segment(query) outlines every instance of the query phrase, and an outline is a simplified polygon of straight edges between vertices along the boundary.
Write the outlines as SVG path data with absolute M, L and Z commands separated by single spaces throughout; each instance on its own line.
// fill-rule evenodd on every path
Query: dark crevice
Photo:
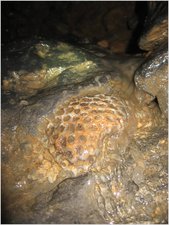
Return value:
M 139 39 L 142 33 L 144 28 L 144 24 L 146 17 L 148 13 L 148 6 L 147 2 L 143 2 L 139 1 L 137 2 L 136 3 L 135 12 L 137 16 L 138 23 L 136 27 L 133 32 L 132 36 L 127 47 L 126 52 L 126 53 L 133 54 L 145 52 L 141 50 L 138 45 Z

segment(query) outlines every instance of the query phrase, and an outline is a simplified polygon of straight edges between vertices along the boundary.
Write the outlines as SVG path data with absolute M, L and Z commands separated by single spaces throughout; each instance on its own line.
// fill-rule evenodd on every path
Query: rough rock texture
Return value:
M 131 141 L 124 154 L 121 162 L 112 173 L 102 174 L 102 176 L 96 176 L 100 183 L 96 188 L 96 195 L 100 196 L 97 200 L 101 215 L 106 219 L 104 220 L 114 223 L 130 223 L 134 221 L 137 223 L 167 223 L 167 201 L 166 203 L 167 195 L 167 189 L 168 184 L 167 179 L 167 158 L 164 160 L 167 155 L 167 129 L 163 127 L 160 130 L 156 128 L 148 134 L 148 132 L 143 138 L 138 137 Z
M 37 38 L 32 41 L 25 41 L 12 43 L 3 47 L 2 74 L 2 197 L 2 223 L 81 223 L 85 224 L 116 223 L 168 223 L 167 204 L 168 177 L 167 150 L 168 145 L 166 117 L 166 90 L 167 76 L 166 31 L 165 8 L 162 3 L 150 2 L 150 13 L 147 27 L 140 42 L 140 47 L 151 53 L 143 63 L 143 57 L 133 56 L 113 56 L 111 52 L 124 52 L 129 39 L 130 34 L 125 27 L 135 3 L 128 4 L 114 3 L 93 3 L 93 14 L 88 11 L 92 3 L 70 3 L 65 4 L 57 3 L 60 9 L 52 9 L 53 3 L 41 3 L 41 8 L 36 8 L 38 4 L 30 3 L 37 14 L 38 20 L 32 35 L 43 32 L 47 35 L 45 21 L 49 32 L 60 33 L 60 38 L 64 34 L 79 36 L 83 35 L 83 41 L 75 41 L 76 45 L 66 43 L 62 41 L 47 41 L 41 38 Z M 29 18 L 30 8 L 22 11 L 22 5 L 15 3 L 12 12 L 9 6 L 8 24 L 15 14 L 17 9 L 19 22 L 27 23 L 25 18 Z M 112 49 L 110 52 L 88 43 L 85 38 L 85 34 L 92 39 L 97 35 L 96 41 L 100 47 Z M 25 25 L 22 33 L 17 30 L 15 35 L 21 37 L 30 32 Z M 61 26 L 47 19 L 50 12 L 50 18 L 57 18 Z M 163 31 L 162 39 L 159 35 L 159 29 Z M 126 8 L 125 13 L 121 13 L 121 8 Z M 135 77 L 136 88 L 134 81 L 134 73 L 138 67 Z M 119 20 L 124 22 L 119 27 Z M 158 21 L 157 15 L 162 15 Z M 138 23 L 136 17 L 133 23 Z M 89 20 L 93 26 L 88 26 Z M 38 18 L 39 13 L 44 16 Z M 62 13 L 69 10 L 68 14 Z M 153 101 L 156 96 L 158 101 Z M 120 19 L 115 21 L 114 17 Z
M 75 175 L 89 171 L 89 168 L 94 168 L 107 158 L 112 157 L 107 152 L 108 148 L 112 151 L 120 147 L 118 144 L 119 139 L 126 133 L 132 133 L 134 129 L 134 116 L 132 113 L 128 102 L 115 96 L 103 94 L 94 94 L 90 93 L 83 96 L 77 96 L 72 99 L 66 101 L 55 113 L 55 118 L 54 123 L 49 124 L 49 139 L 51 139 L 51 144 L 54 144 L 55 148 L 51 153 L 61 167 L 71 171 Z M 107 148 L 106 148 L 104 143 L 106 142 Z
M 155 49 L 160 46 L 164 43 L 168 42 L 168 2 L 160 2 L 156 1 L 158 2 L 148 2 L 148 4 L 149 12 L 145 21 L 145 23 L 143 33 L 140 39 L 139 45 L 141 49 L 146 50 L 153 51 L 151 50 Z
M 131 77 L 126 77 L 125 79 L 132 79 L 130 74 L 132 74 L 136 69 L 137 65 L 140 65 L 143 57 L 139 56 L 137 57 L 133 57 L 133 63 L 129 56 L 116 57 L 112 57 L 109 52 L 103 50 L 96 46 L 88 44 L 78 44 L 77 46 L 59 41 L 49 41 L 36 39 L 28 42 L 23 40 L 21 43 L 16 42 L 8 45 L 3 52 L 2 67 L 2 78 L 3 76 L 2 88 L 5 93 L 12 96 L 16 99 L 24 99 L 46 90 L 50 91 L 53 87 L 57 87 L 58 89 L 63 86 L 68 85 L 78 84 L 90 79 L 98 74 L 104 73 L 109 72 L 107 73 L 113 72 L 117 78 L 119 73 L 124 76 L 127 70 L 127 73 Z M 123 64 L 122 68 L 119 67 Z
M 135 77 L 135 82 L 138 87 L 153 96 L 155 98 L 156 96 L 161 110 L 167 119 L 168 117 L 168 17 L 167 13 L 168 7 L 168 2 L 155 2 L 150 5 L 150 11 L 149 15 L 145 24 L 145 30 L 140 40 L 139 45 L 143 49 L 149 51 L 149 55 L 145 61 L 137 71 Z
M 50 89 L 53 87 L 71 84 L 74 83 L 79 83 L 92 76 L 92 72 L 97 72 L 97 59 L 94 60 L 90 55 L 84 52 L 80 48 L 61 42 L 52 42 L 35 40 L 28 42 L 23 41 L 18 47 L 18 43 L 14 43 L 8 46 L 5 51 L 3 60 L 2 75 L 4 77 L 3 82 L 3 90 L 6 92 L 13 92 L 20 96 L 20 98 L 24 98 L 35 95 L 37 93 L 45 89 Z
M 167 193 L 166 180 L 167 178 L 166 165 L 167 145 L 165 126 L 165 121 L 156 103 L 145 100 L 148 95 L 134 87 L 132 75 L 141 62 L 141 58 L 127 58 L 120 59 L 103 55 L 100 59 L 93 70 L 90 79 L 84 75 L 83 71 L 77 70 L 73 76 L 77 78 L 70 84 L 64 83 L 60 87 L 56 85 L 49 89 L 39 89 L 37 93 L 30 97 L 29 95 L 23 100 L 20 95 L 13 97 L 10 89 L 5 93 L 2 108 L 2 192 L 3 215 L 9 215 L 2 220 L 12 223 L 93 223 L 152 222 L 165 223 L 167 219 L 167 208 L 161 205 L 161 200 L 166 203 Z M 152 169 L 148 174 L 147 167 Z M 153 166 L 157 164 L 162 167 Z M 149 178 L 149 184 L 146 183 Z M 146 153 L 142 153 L 145 149 Z
M 168 117 L 168 49 L 167 51 L 168 47 L 167 43 L 164 47 L 155 51 L 148 57 L 146 61 L 137 71 L 135 77 L 135 82 L 138 87 L 143 90 L 152 95 L 155 99 L 156 96 L 161 110 L 167 119 Z

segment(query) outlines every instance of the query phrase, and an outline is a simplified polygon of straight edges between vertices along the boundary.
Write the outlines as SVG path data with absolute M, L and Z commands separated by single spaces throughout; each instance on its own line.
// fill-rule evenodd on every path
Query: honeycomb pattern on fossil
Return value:
M 104 158 L 107 153 L 112 151 L 117 142 L 124 132 L 131 124 L 131 118 L 130 107 L 128 101 L 122 99 L 111 95 L 97 94 L 92 95 L 80 96 L 74 96 L 70 98 L 57 108 L 52 126 L 48 127 L 50 130 L 50 142 L 54 147 L 51 153 L 58 164 L 64 169 L 71 170 L 76 176 L 82 172 L 86 172 L 100 161 Z

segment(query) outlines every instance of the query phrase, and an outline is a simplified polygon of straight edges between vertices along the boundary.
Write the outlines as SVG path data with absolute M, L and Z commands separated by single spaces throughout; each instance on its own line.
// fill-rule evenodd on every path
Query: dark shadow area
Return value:
M 6 199 L 2 199 L 2 203 L 1 201 L 3 207 L 1 207 L 1 224 L 6 224 L 11 223 L 11 218 L 9 214 L 6 210 L 5 207 L 6 207 L 5 200 Z
M 140 52 L 137 42 L 143 29 L 144 20 L 147 14 L 147 2 L 80 2 L 47 2 L 2 2 L 2 11 L 1 9 L 2 17 L 2 45 L 15 41 L 19 41 L 40 38 L 59 40 L 71 42 L 86 41 L 97 44 L 104 48 L 107 48 L 116 53 L 135 53 Z M 129 29 L 127 25 L 129 19 L 133 20 L 135 24 L 137 23 L 136 28 Z
M 139 52 L 143 52 L 139 47 L 138 45 L 139 39 L 142 34 L 144 27 L 145 20 L 148 13 L 148 3 L 146 1 L 140 2 L 142 1 L 137 1 L 139 2 L 136 2 L 135 12 L 137 16 L 138 23 L 136 27 L 133 32 L 132 36 L 127 47 L 126 52 L 130 54 L 135 54 Z

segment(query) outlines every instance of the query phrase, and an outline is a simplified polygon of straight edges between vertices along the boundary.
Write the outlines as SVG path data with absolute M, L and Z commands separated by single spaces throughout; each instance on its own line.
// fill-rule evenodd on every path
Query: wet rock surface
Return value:
M 1 155 L 2 161 L 2 219 L 4 223 L 81 223 L 102 223 L 168 223 L 167 197 L 168 183 L 168 168 L 167 153 L 168 141 L 166 117 L 166 70 L 167 66 L 166 53 L 166 47 L 158 49 L 145 60 L 142 56 L 113 55 L 109 52 L 90 44 L 75 43 L 76 45 L 59 41 L 48 41 L 40 39 L 15 43 L 5 48 L 2 70 L 2 151 Z M 159 82 L 158 89 L 153 88 Z M 158 102 L 154 100 L 156 95 Z
M 2 88 L 5 94 L 11 95 L 10 93 L 18 99 L 25 99 L 45 90 L 51 91 L 49 90 L 54 87 L 61 88 L 62 86 L 82 83 L 84 80 L 89 80 L 98 73 L 104 73 L 113 71 L 116 76 L 121 72 L 124 76 L 125 70 L 125 64 L 126 66 L 126 70 L 133 72 L 135 71 L 137 63 L 139 65 L 143 57 L 139 56 L 137 57 L 133 57 L 133 64 L 131 61 L 129 56 L 122 56 L 119 61 L 119 57 L 113 57 L 113 67 L 112 64 L 112 58 L 109 52 L 99 48 L 99 47 L 88 44 L 84 45 L 80 44 L 75 47 L 74 45 L 62 42 L 40 40 L 28 41 L 30 42 L 25 41 L 18 43 L 9 44 L 4 51 L 4 56 L 2 64 L 2 73 L 3 81 Z M 124 65 L 120 71 L 120 64 Z
M 156 2 L 158 3 L 150 4 L 150 11 L 149 15 L 145 24 L 145 31 L 140 40 L 139 45 L 142 49 L 149 51 L 149 55 L 141 67 L 137 70 L 135 78 L 135 82 L 138 87 L 151 95 L 155 98 L 156 97 L 159 103 L 160 108 L 167 119 L 168 117 L 168 13 L 167 15 L 168 3 L 166 2 L 162 3 Z
M 17 43 L 14 45 L 8 47 L 7 55 L 4 59 L 3 66 L 3 76 L 7 78 L 4 78 L 3 83 L 3 88 L 6 92 L 11 91 L 19 95 L 24 98 L 34 95 L 40 91 L 54 87 L 59 86 L 66 85 L 74 83 L 80 83 L 86 79 L 91 77 L 91 73 L 96 67 L 96 63 L 91 58 L 89 54 L 86 54 L 81 50 L 70 45 L 62 42 L 55 43 L 39 41 L 30 43 L 25 43 L 24 40 L 22 44 L 18 47 Z M 9 61 L 11 62 L 9 65 Z
M 159 103 L 160 108 L 167 119 L 168 117 L 168 45 L 166 42 L 166 44 L 159 49 L 159 48 L 150 55 L 142 66 L 137 70 L 135 78 L 135 82 L 138 87 L 143 90 L 150 94 L 154 98 L 156 97 Z
M 162 45 L 165 41 L 165 43 L 168 42 L 168 2 L 149 2 L 148 5 L 149 10 L 144 24 L 144 28 L 143 33 L 140 39 L 139 45 L 142 49 L 151 51 Z
M 145 171 L 149 174 L 146 168 L 146 159 L 149 167 L 152 163 L 152 168 L 157 169 L 151 159 L 151 150 L 146 150 L 147 157 L 141 153 L 144 149 L 145 140 L 147 149 L 155 129 L 166 125 L 156 103 L 148 104 L 138 98 L 142 93 L 134 87 L 131 76 L 141 61 L 140 57 L 133 60 L 125 59 L 122 64 L 117 57 L 114 61 L 114 72 L 110 70 L 110 66 L 105 72 L 105 65 L 109 65 L 111 60 L 101 58 L 100 64 L 93 68 L 93 78 L 84 77 L 81 83 L 81 75 L 76 78 L 73 83 L 65 84 L 58 89 L 57 85 L 49 90 L 44 90 L 33 96 L 25 99 L 16 98 L 11 102 L 9 96 L 6 100 L 2 109 L 3 126 L 2 135 L 3 139 L 2 148 L 2 168 L 3 174 L 2 178 L 3 200 L 6 214 L 10 213 L 11 217 L 7 220 L 13 223 L 39 223 L 87 223 L 114 222 L 118 223 L 125 222 L 141 221 L 162 222 L 166 221 L 166 212 L 164 207 L 156 214 L 157 207 L 161 204 L 154 200 L 151 204 L 152 210 L 147 214 L 146 207 L 150 207 L 150 201 L 156 197 L 157 188 L 151 189 L 145 186 L 148 178 L 144 175 Z M 167 172 L 161 167 L 163 177 L 157 181 L 152 174 L 151 185 L 156 180 L 158 188 L 163 189 L 159 194 L 159 198 L 166 199 L 166 180 Z M 66 182 L 82 182 L 73 189 Z M 167 140 L 160 136 L 159 142 L 165 145 Z M 63 184 L 60 195 L 57 191 L 59 183 Z M 152 153 L 160 160 L 160 153 Z M 131 191 L 131 200 L 129 203 L 128 192 Z M 162 148 L 164 157 L 168 152 Z M 150 145 L 150 149 L 155 152 L 155 147 Z M 78 75 L 84 73 L 78 70 Z M 136 208 L 134 213 L 132 207 Z M 77 204 L 79 210 L 77 214 Z

